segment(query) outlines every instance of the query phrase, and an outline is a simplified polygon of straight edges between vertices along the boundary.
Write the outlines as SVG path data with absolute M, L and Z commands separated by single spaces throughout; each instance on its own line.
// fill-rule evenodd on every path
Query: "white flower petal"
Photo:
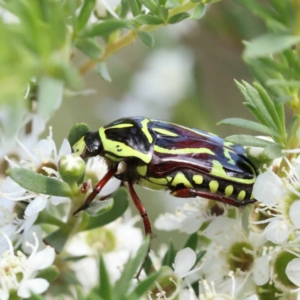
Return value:
M 186 233 L 191 234 L 198 231 L 201 226 L 205 220 L 204 218 L 200 218 L 199 215 L 193 214 L 195 215 L 188 216 L 184 219 L 182 221 L 182 226 L 181 230 Z
M 62 144 L 58 152 L 58 156 L 61 157 L 68 154 L 72 153 L 72 151 L 69 141 L 66 139 L 64 139 Z
M 51 196 L 50 199 L 52 204 L 56 206 L 57 205 L 64 203 L 70 203 L 71 199 L 70 201 L 70 198 L 57 196 Z
M 215 218 L 203 232 L 203 235 L 215 242 L 228 248 L 236 239 L 238 235 L 238 231 L 237 224 L 236 220 L 221 216 Z
M 285 242 L 288 238 L 291 232 L 292 231 L 284 221 L 275 218 L 268 224 L 264 231 L 265 234 L 267 239 L 272 242 L 276 244 L 279 244 Z
M 289 215 L 291 219 L 291 220 L 296 228 L 299 229 L 300 227 L 300 200 L 293 202 L 291 206 L 290 205 Z
M 291 282 L 293 282 L 295 285 L 300 286 L 300 258 L 295 258 L 288 263 L 285 271 L 287 276 Z
M 181 219 L 174 215 L 169 213 L 165 213 L 165 214 L 159 216 L 156 220 L 154 224 L 155 227 L 160 230 L 170 231 L 175 230 L 179 230 L 181 227 Z
M 28 298 L 32 295 L 30 294 L 40 294 L 44 292 L 48 289 L 49 285 L 49 284 L 45 279 L 39 278 L 34 278 L 36 279 L 23 280 L 20 284 L 19 288 L 18 289 L 18 296 L 24 298 Z
M 267 170 L 267 171 L 259 175 L 257 178 L 253 188 L 253 194 L 255 199 L 265 204 L 266 205 L 272 205 L 276 204 L 278 198 L 279 199 L 283 194 L 283 190 L 282 186 L 283 184 L 279 177 L 274 173 L 270 170 Z
M 174 264 L 173 263 L 174 272 L 181 278 L 185 277 L 185 275 L 194 265 L 196 261 L 196 255 L 194 251 L 190 248 L 185 248 L 181 250 L 176 254 Z
M 34 270 L 39 270 L 44 269 L 50 266 L 53 262 L 55 258 L 55 253 L 54 248 L 48 246 L 48 247 L 37 253 L 36 254 L 33 258 L 32 260 L 28 260 L 28 263 L 31 269 Z
M 261 286 L 265 284 L 269 281 L 270 276 L 269 267 L 269 260 L 267 256 L 263 256 L 263 257 L 256 258 L 254 262 L 253 273 L 253 278 L 256 285 Z
M 47 204 L 48 200 L 45 196 L 37 196 L 33 201 L 29 203 L 29 204 L 26 208 L 25 212 L 25 216 L 29 217 L 33 215 L 37 214 L 45 208 Z

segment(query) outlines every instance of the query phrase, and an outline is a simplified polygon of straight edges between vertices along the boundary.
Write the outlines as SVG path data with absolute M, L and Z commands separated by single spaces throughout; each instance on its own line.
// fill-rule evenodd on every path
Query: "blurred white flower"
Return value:
M 296 236 L 297 232 L 300 228 L 300 215 L 299 211 L 300 207 L 300 162 L 299 159 L 290 164 L 286 159 L 291 171 L 286 176 L 286 178 L 280 178 L 272 171 L 268 169 L 267 171 L 259 175 L 254 185 L 253 194 L 257 200 L 264 204 L 264 207 L 256 209 L 259 210 L 266 211 L 270 217 L 262 221 L 254 222 L 256 224 L 268 223 L 264 230 L 264 234 L 268 240 L 276 244 L 282 244 L 286 242 L 293 231 Z
M 34 234 L 35 244 L 28 244 L 32 251 L 29 257 L 26 257 L 20 250 L 15 255 L 11 241 L 4 232 L 3 234 L 9 246 L 9 250 L 2 254 L 0 261 L 0 299 L 5 300 L 10 299 L 10 291 L 17 290 L 17 295 L 22 298 L 28 298 L 33 294 L 40 294 L 46 291 L 49 286 L 48 281 L 42 278 L 35 278 L 39 270 L 46 269 L 53 263 L 55 256 L 54 248 L 48 247 L 38 253 L 38 247 L 39 245 L 38 240 Z
M 78 279 L 86 290 L 89 290 L 97 284 L 99 279 L 98 263 L 99 251 L 102 255 L 109 274 L 111 282 L 115 282 L 121 275 L 123 267 L 130 257 L 134 255 L 141 245 L 143 241 L 143 235 L 140 228 L 135 227 L 135 224 L 138 218 L 124 217 L 126 218 L 120 218 L 113 222 L 103 227 L 91 230 L 88 232 L 82 232 L 73 237 L 67 245 L 65 250 L 72 255 L 75 256 L 87 255 L 87 258 L 81 259 L 80 261 L 73 263 L 72 268 L 75 272 Z

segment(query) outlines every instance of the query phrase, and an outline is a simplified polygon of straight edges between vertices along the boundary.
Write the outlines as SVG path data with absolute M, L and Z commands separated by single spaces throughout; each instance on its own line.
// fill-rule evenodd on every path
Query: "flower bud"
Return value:
M 81 157 L 80 157 L 76 154 L 69 154 L 62 157 L 59 162 L 59 172 L 63 180 L 69 184 L 73 183 L 77 181 L 82 177 L 85 172 L 85 163 Z

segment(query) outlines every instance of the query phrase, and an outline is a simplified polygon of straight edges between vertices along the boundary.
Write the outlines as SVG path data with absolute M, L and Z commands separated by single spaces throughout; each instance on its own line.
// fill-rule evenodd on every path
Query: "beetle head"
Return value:
M 101 154 L 102 149 L 103 149 L 101 140 L 98 132 L 89 132 L 83 136 L 74 144 L 72 148 L 73 152 L 77 154 L 82 158 L 84 159 L 90 157 L 96 156 L 100 154 Z

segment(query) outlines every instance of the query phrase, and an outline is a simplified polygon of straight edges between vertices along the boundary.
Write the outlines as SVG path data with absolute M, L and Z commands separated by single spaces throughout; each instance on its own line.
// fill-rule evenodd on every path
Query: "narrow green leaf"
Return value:
M 147 47 L 152 48 L 154 45 L 154 40 L 153 36 L 150 33 L 146 32 L 140 31 L 139 30 L 138 35 L 141 40 Z
M 201 18 L 205 15 L 206 10 L 206 6 L 202 3 L 201 3 L 197 6 L 196 6 L 191 15 L 190 19 L 195 20 L 197 20 Z
M 99 62 L 96 66 L 96 71 L 100 76 L 100 77 L 106 81 L 111 82 L 112 82 L 112 80 L 108 71 L 107 66 L 105 62 Z
M 89 57 L 93 59 L 95 59 L 99 58 L 102 53 L 103 50 L 99 44 L 92 38 L 84 38 L 86 39 L 81 38 L 77 40 L 76 40 L 75 44 L 78 49 L 80 50 Z
M 39 115 L 45 118 L 49 118 L 56 109 L 60 107 L 62 101 L 63 91 L 63 82 L 54 78 L 46 76 L 43 76 L 38 82 L 38 92 L 37 96 L 38 100 L 38 106 L 37 111 Z
M 189 13 L 185 12 L 181 12 L 183 13 L 179 13 L 171 17 L 168 21 L 169 24 L 175 24 L 180 22 L 185 19 L 190 17 Z
M 6 171 L 7 175 L 9 176 L 21 186 L 26 189 L 33 192 L 43 194 L 54 196 L 70 197 L 72 194 L 70 188 L 68 184 L 59 180 L 45 176 L 24 168 L 13 168 Z
M 71 230 L 72 229 L 66 230 L 58 229 L 50 234 L 43 240 L 45 244 L 49 245 L 53 247 L 57 253 L 61 253 L 69 237 Z
M 254 86 L 259 94 L 262 101 L 263 101 L 264 105 L 273 121 L 276 125 L 278 131 L 282 126 L 273 102 L 267 93 L 263 88 L 262 86 L 254 82 Z
M 139 15 L 141 11 L 140 9 L 140 5 L 138 4 L 138 0 L 127 0 L 130 8 L 133 15 L 134 16 L 135 16 Z
M 157 3 L 153 0 L 138 0 L 154 14 L 160 16 L 159 8 L 158 7 Z
M 279 157 L 281 157 L 283 156 L 282 149 L 283 151 L 283 147 L 277 144 L 270 144 L 272 145 L 267 145 L 264 151 L 264 154 L 268 157 L 273 160 Z
M 134 20 L 140 24 L 158 25 L 163 24 L 164 24 L 164 20 L 156 16 L 154 16 L 146 14 L 142 14 L 135 17 Z
M 172 265 L 174 262 L 176 254 L 176 250 L 175 250 L 173 242 L 170 242 L 169 248 L 163 259 L 162 264 L 162 266 L 167 266 L 172 267 Z
M 195 251 L 196 251 L 198 243 L 198 233 L 196 232 L 192 234 L 191 234 L 185 244 L 183 248 L 187 248 L 188 247 Z
M 84 28 L 86 24 L 89 19 L 92 12 L 95 6 L 95 0 L 85 0 L 79 14 L 78 19 L 78 26 L 77 30 L 80 31 Z
M 167 0 L 165 5 L 166 9 L 171 9 L 176 8 L 182 5 L 181 0 Z
M 117 299 L 120 300 L 124 299 L 124 295 L 126 295 L 128 290 L 131 285 L 132 278 L 135 276 L 140 266 L 144 261 L 147 254 L 149 250 L 150 239 L 148 235 L 144 242 L 137 252 L 136 256 L 134 258 L 130 258 L 124 268 L 122 275 L 119 279 L 115 284 L 115 290 L 117 295 Z
M 138 284 L 135 288 L 129 295 L 126 299 L 128 300 L 132 298 L 133 299 L 141 299 L 141 297 L 147 293 L 151 288 L 155 286 L 155 282 L 161 274 L 161 272 L 155 272 L 153 273 L 152 273 L 144 280 L 138 283 Z
M 79 141 L 80 138 L 84 136 L 84 135 L 90 131 L 90 127 L 85 123 L 76 123 L 71 129 L 68 136 L 68 140 L 71 146 L 72 147 L 75 143 Z
M 114 204 L 114 200 L 112 198 L 110 199 L 109 199 L 101 201 L 92 201 L 87 209 L 85 209 L 85 211 L 88 215 L 93 217 L 97 217 L 111 210 Z
M 99 263 L 99 296 L 107 300 L 111 300 L 115 299 L 114 292 L 109 279 L 109 275 L 107 271 L 103 257 L 100 254 Z
M 108 35 L 117 30 L 125 28 L 133 29 L 135 27 L 133 22 L 130 20 L 113 19 L 110 19 L 103 21 L 100 23 L 92 26 L 88 28 L 82 32 L 82 35 L 88 37 L 92 37 L 99 36 Z
M 265 148 L 266 146 L 271 145 L 276 143 L 258 138 L 253 136 L 247 135 L 234 135 L 227 137 L 225 140 L 232 143 L 237 144 L 244 146 L 248 146 Z
M 218 125 L 230 125 L 237 126 L 248 129 L 256 131 L 261 132 L 270 136 L 279 136 L 279 132 L 276 131 L 266 126 L 259 123 L 243 119 L 239 118 L 227 118 L 229 119 L 225 119 L 219 122 Z
M 110 223 L 115 220 L 119 217 L 122 216 L 128 207 L 128 194 L 126 189 L 124 188 L 119 188 L 113 195 L 114 203 L 117 204 L 113 206 L 111 210 L 104 214 L 99 217 L 93 217 L 86 215 L 88 214 L 83 214 L 81 223 L 80 224 L 78 231 L 84 231 L 103 226 Z
M 290 33 L 268 33 L 259 37 L 254 39 L 248 43 L 246 43 L 246 47 L 245 49 L 244 56 L 248 58 L 256 58 L 266 56 L 277 53 L 283 50 L 295 45 L 300 42 L 300 36 L 294 35 Z

